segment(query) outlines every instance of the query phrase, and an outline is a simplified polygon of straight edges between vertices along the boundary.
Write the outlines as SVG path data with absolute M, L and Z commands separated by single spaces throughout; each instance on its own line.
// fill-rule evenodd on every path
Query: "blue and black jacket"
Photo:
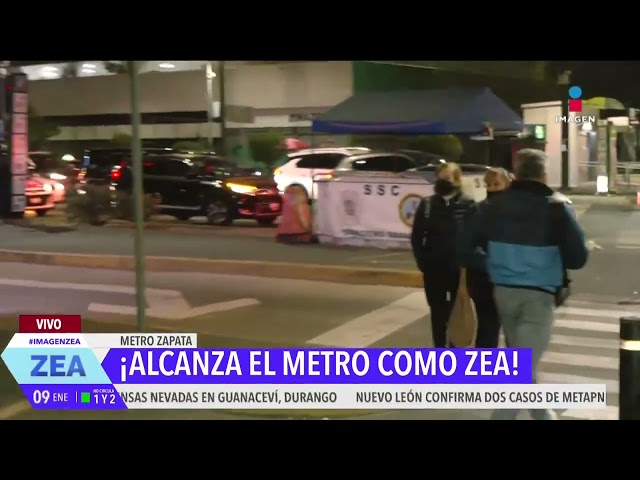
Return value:
M 487 253 L 486 266 L 491 280 L 495 285 L 540 290 L 554 294 L 565 282 L 565 270 L 578 270 L 586 264 L 588 252 L 584 234 L 568 205 L 554 197 L 554 191 L 540 182 L 530 181 L 514 181 L 509 190 L 481 206 L 476 214 L 466 222 L 462 233 L 458 238 L 458 252 L 461 262 L 466 265 L 474 263 L 478 247 Z

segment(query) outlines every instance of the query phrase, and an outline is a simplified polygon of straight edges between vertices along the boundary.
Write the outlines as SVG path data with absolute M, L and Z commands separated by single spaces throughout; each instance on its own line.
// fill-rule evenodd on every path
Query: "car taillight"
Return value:
M 111 177 L 112 181 L 118 181 L 121 177 L 121 172 L 120 168 L 115 168 L 111 170 Z

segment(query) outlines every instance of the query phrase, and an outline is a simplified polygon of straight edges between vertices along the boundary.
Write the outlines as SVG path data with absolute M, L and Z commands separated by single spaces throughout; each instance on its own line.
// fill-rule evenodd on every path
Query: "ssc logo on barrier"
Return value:
M 419 205 L 423 198 L 422 196 L 415 194 L 408 194 L 400 201 L 399 206 L 399 216 L 402 222 L 408 227 L 412 227 L 414 221 L 415 213 Z

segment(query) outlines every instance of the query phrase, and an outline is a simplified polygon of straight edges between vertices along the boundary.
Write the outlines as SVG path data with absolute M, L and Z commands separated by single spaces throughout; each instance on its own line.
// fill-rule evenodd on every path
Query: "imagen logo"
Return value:
M 577 86 L 571 86 L 568 92 L 570 97 L 569 104 L 569 112 L 582 112 L 582 101 L 581 99 L 582 95 L 582 91 L 581 87 Z

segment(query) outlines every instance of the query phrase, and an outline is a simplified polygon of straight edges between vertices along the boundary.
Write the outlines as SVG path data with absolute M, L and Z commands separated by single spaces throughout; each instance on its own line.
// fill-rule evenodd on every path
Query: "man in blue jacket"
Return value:
M 515 164 L 515 180 L 508 191 L 484 205 L 466 224 L 458 240 L 459 255 L 463 264 L 470 264 L 476 259 L 478 248 L 486 253 L 486 267 L 495 289 L 495 298 L 507 345 L 512 348 L 531 348 L 534 380 L 542 356 L 548 347 L 551 337 L 554 310 L 558 294 L 567 284 L 566 269 L 577 270 L 586 264 L 588 251 L 584 234 L 568 206 L 554 196 L 554 192 L 546 184 L 546 155 L 541 150 L 525 149 L 518 152 Z M 492 419 L 516 419 L 518 410 L 496 410 Z M 556 419 L 555 413 L 547 410 L 531 410 L 533 419 Z

